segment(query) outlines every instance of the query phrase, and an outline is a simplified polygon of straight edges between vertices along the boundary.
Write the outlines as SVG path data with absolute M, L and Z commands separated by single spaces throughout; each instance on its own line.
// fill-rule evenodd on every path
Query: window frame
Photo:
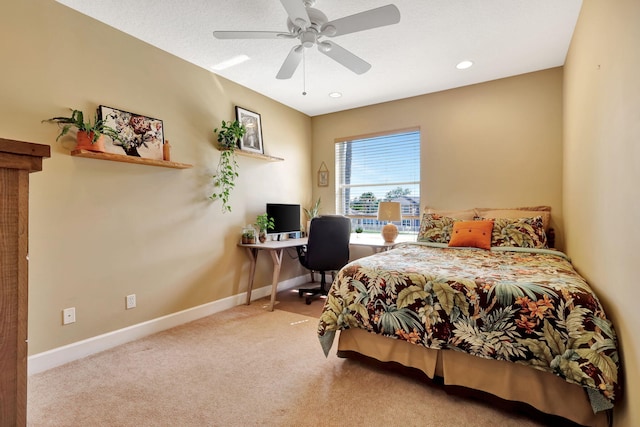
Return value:
M 377 210 L 373 213 L 355 215 L 344 211 L 346 204 L 344 187 L 348 186 L 349 188 L 387 186 L 416 185 L 421 193 L 421 170 L 420 166 L 422 155 L 422 134 L 420 126 L 412 127 L 380 132 L 347 137 L 337 138 L 334 141 L 335 145 L 334 150 L 335 182 L 335 210 L 337 214 L 343 215 L 351 219 L 354 232 L 356 223 L 366 225 L 365 231 L 374 232 L 379 231 L 383 224 L 377 221 Z M 338 153 L 338 144 L 352 142 L 356 142 L 360 140 L 405 134 L 418 132 L 418 145 L 420 154 L 418 161 L 418 181 L 364 184 L 342 184 L 344 172 L 341 168 Z M 401 229 L 406 234 L 417 234 L 420 224 L 421 203 L 420 196 L 418 193 L 416 204 L 412 205 L 407 210 L 406 205 L 403 205 L 402 216 L 402 220 L 397 223 Z M 381 198 L 376 201 L 382 201 L 386 199 Z M 360 219 L 362 222 L 355 222 Z M 416 198 L 416 196 L 411 196 L 411 198 Z

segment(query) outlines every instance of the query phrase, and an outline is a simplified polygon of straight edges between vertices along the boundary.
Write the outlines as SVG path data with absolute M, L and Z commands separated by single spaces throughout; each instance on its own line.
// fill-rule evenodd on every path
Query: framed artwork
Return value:
M 324 162 L 322 162 L 322 163 L 319 170 L 318 171 L 318 186 L 321 187 L 327 187 L 329 184 L 329 171 Z
M 247 110 L 241 107 L 235 106 L 237 121 L 245 126 L 246 130 L 245 134 L 239 143 L 239 148 L 243 150 L 257 153 L 264 154 L 264 150 L 263 143 L 261 125 L 261 119 L 260 114 Z
M 164 133 L 162 120 L 157 119 L 121 110 L 106 106 L 99 105 L 99 117 L 104 123 L 117 131 L 122 141 L 113 141 L 107 137 L 105 141 L 105 150 L 111 153 L 159 160 L 163 160 L 163 155 Z

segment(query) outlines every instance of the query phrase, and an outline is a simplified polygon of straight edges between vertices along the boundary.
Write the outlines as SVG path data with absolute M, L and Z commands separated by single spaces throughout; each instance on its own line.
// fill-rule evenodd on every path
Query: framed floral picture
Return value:
M 129 112 L 106 106 L 100 105 L 98 111 L 100 119 L 117 131 L 122 141 L 114 141 L 109 138 L 105 141 L 105 150 L 111 153 L 159 160 L 163 160 L 164 129 L 162 120 L 157 119 Z
M 261 119 L 260 114 L 247 110 L 241 107 L 235 106 L 237 121 L 244 125 L 246 130 L 245 134 L 239 143 L 241 150 L 249 151 L 257 153 L 264 154 L 264 150 L 263 143 L 261 125 Z

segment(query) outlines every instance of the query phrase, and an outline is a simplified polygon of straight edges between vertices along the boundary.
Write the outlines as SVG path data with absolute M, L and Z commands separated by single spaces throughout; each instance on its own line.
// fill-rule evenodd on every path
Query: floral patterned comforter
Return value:
M 555 374 L 586 389 L 595 411 L 610 409 L 619 390 L 618 379 L 619 362 L 615 332 L 597 297 L 562 252 L 549 250 L 510 248 L 494 248 L 490 251 L 465 248 L 448 248 L 442 244 L 415 243 L 400 245 L 392 250 L 357 260 L 346 265 L 337 275 L 330 290 L 318 327 L 318 334 L 326 356 L 330 349 L 337 330 L 358 328 L 432 349 L 453 349 L 484 358 L 515 362 Z

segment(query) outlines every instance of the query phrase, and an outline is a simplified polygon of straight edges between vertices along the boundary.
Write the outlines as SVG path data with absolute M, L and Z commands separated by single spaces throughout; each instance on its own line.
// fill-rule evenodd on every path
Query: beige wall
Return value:
M 310 204 L 311 118 L 139 41 L 50 0 L 26 0 L 1 3 L 0 20 L 0 137 L 52 145 L 52 157 L 44 161 L 44 171 L 31 175 L 30 214 L 30 240 L 29 349 L 30 355 L 246 291 L 248 259 L 244 251 L 236 246 L 242 226 L 255 220 L 267 201 Z M 42 119 L 65 114 L 69 106 L 91 112 L 99 103 L 163 119 L 174 160 L 194 165 L 192 169 L 178 170 L 69 157 L 67 148 L 73 145 L 72 138 L 56 144 L 57 126 L 40 123 Z M 221 121 L 235 119 L 235 104 L 261 113 L 266 153 L 286 159 L 280 163 L 239 157 L 240 177 L 232 197 L 232 214 L 221 214 L 220 203 L 210 203 L 211 177 L 219 158 L 213 130 Z M 268 286 L 271 278 L 269 258 L 260 256 L 255 287 Z M 305 274 L 294 260 L 286 259 L 281 279 Z M 77 324 L 61 326 L 61 309 L 76 306 Z M 138 308 L 125 311 L 125 295 L 137 293 Z
M 313 144 L 312 169 L 317 171 L 323 161 L 328 165 L 331 172 L 330 187 L 324 188 L 314 187 L 314 197 L 321 197 L 323 201 L 322 212 L 335 211 L 334 139 L 418 126 L 421 130 L 421 205 L 440 208 L 505 207 L 540 205 L 552 205 L 553 226 L 557 229 L 559 247 L 562 247 L 562 68 L 547 70 L 490 82 L 312 118 Z
M 634 298 L 639 292 L 638 264 L 640 243 L 640 230 L 637 225 L 640 209 L 640 51 L 640 3 L 636 0 L 617 0 L 612 2 L 585 0 L 565 66 L 564 204 L 567 251 L 576 267 L 598 293 L 617 330 L 622 351 L 625 395 L 615 410 L 615 426 L 640 426 L 640 369 L 640 336 L 637 329 L 640 325 L 640 311 Z

